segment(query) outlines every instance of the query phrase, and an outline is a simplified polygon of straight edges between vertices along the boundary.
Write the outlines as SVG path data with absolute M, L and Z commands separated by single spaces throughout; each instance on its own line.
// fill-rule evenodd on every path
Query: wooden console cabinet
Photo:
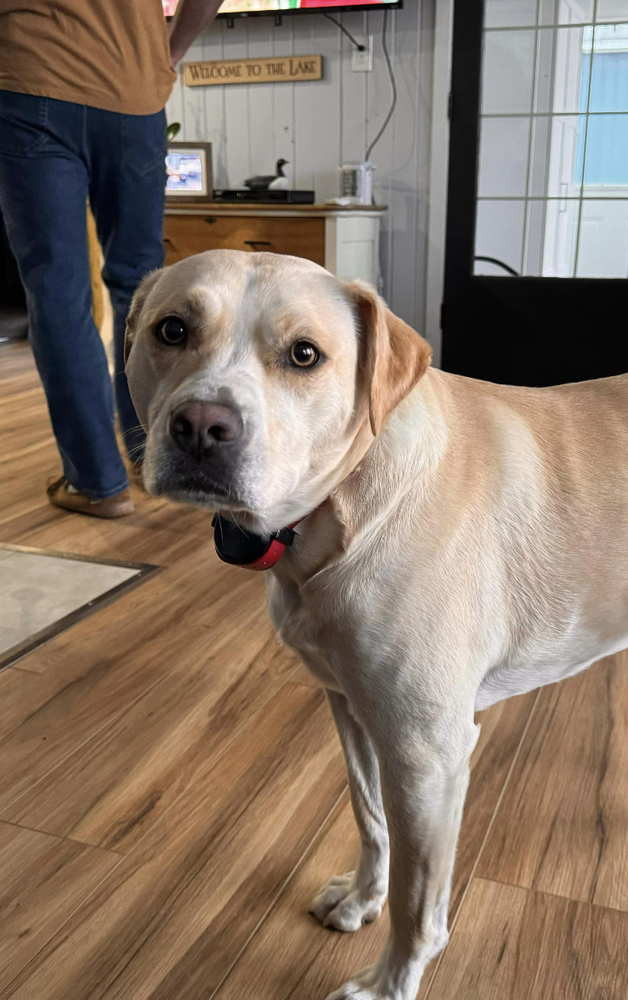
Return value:
M 329 206 L 255 205 L 208 203 L 189 205 L 167 205 L 164 223 L 165 263 L 172 264 L 190 255 L 213 249 L 233 249 L 254 252 L 264 251 L 303 257 L 318 263 L 340 277 L 348 279 L 362 278 L 377 288 L 379 276 L 379 244 L 380 222 L 386 208 L 374 206 L 350 206 L 345 208 Z

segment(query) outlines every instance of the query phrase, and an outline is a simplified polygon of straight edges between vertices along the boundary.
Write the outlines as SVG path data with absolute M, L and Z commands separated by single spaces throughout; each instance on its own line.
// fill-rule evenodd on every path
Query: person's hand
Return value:
M 170 66 L 175 69 L 194 39 L 214 20 L 223 0 L 179 0 L 176 13 L 169 25 L 170 55 Z

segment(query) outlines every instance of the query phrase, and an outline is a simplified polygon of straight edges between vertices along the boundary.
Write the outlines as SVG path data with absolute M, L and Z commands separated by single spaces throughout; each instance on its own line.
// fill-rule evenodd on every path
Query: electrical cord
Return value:
M 491 263 L 501 268 L 509 274 L 513 276 L 520 277 L 520 273 L 515 270 L 510 266 L 506 264 L 502 261 L 496 258 L 488 256 L 474 256 L 473 260 L 476 261 Z
M 369 162 L 370 154 L 382 137 L 391 120 L 397 103 L 398 95 L 397 87 L 394 70 L 391 61 L 387 43 L 387 27 L 388 11 L 386 10 L 383 15 L 382 38 L 382 46 L 384 53 L 390 78 L 393 96 L 391 105 L 387 115 L 378 133 L 366 150 L 365 160 Z
M 327 13 L 323 13 L 323 16 L 334 23 L 351 41 L 355 45 L 357 50 L 361 52 L 366 50 L 366 46 L 359 44 L 349 31 L 345 28 L 343 24 L 331 15 Z

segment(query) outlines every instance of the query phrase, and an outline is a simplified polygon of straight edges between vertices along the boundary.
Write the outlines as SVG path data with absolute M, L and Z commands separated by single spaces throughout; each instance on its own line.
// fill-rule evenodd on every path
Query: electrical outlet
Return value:
M 373 68 L 373 36 L 356 36 L 356 41 L 365 47 L 363 51 L 359 51 L 355 46 L 352 50 L 351 65 L 352 72 L 370 72 Z

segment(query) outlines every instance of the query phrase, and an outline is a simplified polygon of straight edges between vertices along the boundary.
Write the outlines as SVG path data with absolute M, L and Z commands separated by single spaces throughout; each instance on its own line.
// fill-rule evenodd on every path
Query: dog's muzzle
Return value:
M 241 493 L 238 485 L 239 471 L 246 443 L 246 437 L 242 415 L 236 406 L 222 402 L 211 402 L 195 399 L 189 399 L 175 406 L 170 415 L 167 426 L 168 453 L 164 460 L 159 480 L 160 492 L 182 494 L 218 496 L 236 500 Z

